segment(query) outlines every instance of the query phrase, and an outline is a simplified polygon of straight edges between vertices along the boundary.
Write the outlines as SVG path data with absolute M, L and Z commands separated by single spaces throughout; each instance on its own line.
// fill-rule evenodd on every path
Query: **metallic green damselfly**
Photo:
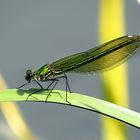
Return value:
M 52 81 L 49 85 L 46 89 L 46 90 L 51 89 L 48 91 L 50 91 L 47 97 L 46 98 L 46 102 L 48 97 L 58 82 L 60 78 L 64 78 L 66 81 L 66 100 L 68 103 L 67 94 L 68 89 L 70 92 L 70 88 L 68 82 L 66 73 L 69 72 L 91 74 L 97 72 L 99 72 L 111 69 L 123 63 L 124 62 L 137 51 L 140 46 L 140 35 L 127 35 L 129 36 L 124 36 L 110 41 L 101 45 L 95 47 L 87 51 L 68 56 L 58 60 L 50 64 L 46 64 L 41 67 L 36 71 L 32 72 L 32 70 L 30 69 L 26 71 L 26 73 L 25 78 L 28 82 L 19 87 L 20 88 L 24 86 L 32 81 L 34 81 L 40 86 L 40 90 L 44 90 L 43 86 L 39 82 Z M 33 94 L 32 92 L 27 98 L 27 100 L 29 96 Z

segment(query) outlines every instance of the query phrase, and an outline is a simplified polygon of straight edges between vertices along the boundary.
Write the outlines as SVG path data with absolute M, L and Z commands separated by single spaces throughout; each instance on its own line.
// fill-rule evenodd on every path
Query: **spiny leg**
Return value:
M 36 80 L 34 81 L 39 85 L 40 89 L 36 90 L 35 92 L 31 93 L 27 96 L 26 101 L 28 101 L 28 99 L 31 95 L 43 90 L 45 90 L 41 84 Z M 47 90 L 49 90 L 49 87 L 56 81 L 58 81 L 58 79 L 54 78 L 56 79 L 49 79 L 46 81 L 52 81 L 46 89 Z M 50 91 L 48 95 L 47 94 L 46 101 L 47 99 L 50 95 L 52 91 L 58 82 L 50 89 Z
M 51 85 L 56 81 L 56 82 L 50 90 L 50 91 L 46 98 L 46 103 L 47 101 L 47 100 L 50 95 L 52 91 L 55 87 L 59 81 L 59 78 L 64 78 L 66 82 L 66 103 L 67 101 L 70 105 L 70 103 L 67 98 L 67 93 L 68 89 L 70 93 L 71 92 L 70 87 L 68 81 L 67 76 L 64 72 L 63 75 L 55 78 L 49 79 L 47 79 L 47 81 L 50 80 L 52 80 L 52 83 L 48 86 L 47 91 Z
M 55 87 L 59 81 L 57 78 L 54 78 L 54 79 L 49 79 L 52 80 L 51 84 L 47 87 L 47 90 L 49 89 L 50 90 L 46 98 L 45 102 L 47 102 L 48 98 L 51 95 L 52 91 Z M 48 88 L 55 82 L 55 83 L 51 89 Z M 55 81 L 56 81 L 56 82 Z
M 49 89 L 52 84 L 56 81 L 56 82 L 50 90 L 50 91 L 47 96 L 46 98 L 46 102 L 47 100 L 50 95 L 52 91 L 55 87 L 59 81 L 58 79 L 61 78 L 65 78 L 66 82 L 66 103 L 67 101 L 70 105 L 70 102 L 68 102 L 67 95 L 67 93 L 68 89 L 70 93 L 71 92 L 67 77 L 67 75 L 63 72 L 64 75 L 56 78 L 48 79 L 46 80 L 48 81 L 52 81 L 46 89 L 47 91 Z M 31 95 L 40 91 L 44 90 L 43 86 L 36 80 L 33 80 L 39 85 L 40 89 L 32 93 L 31 93 L 27 96 L 26 101 L 28 101 L 28 99 Z
M 65 72 L 63 72 L 66 83 L 66 103 L 67 101 L 70 105 L 70 103 L 68 100 L 67 93 L 68 89 L 71 94 L 70 86 L 69 85 L 67 76 Z
M 57 78 L 57 79 L 62 78 L 64 78 L 66 82 L 66 103 L 67 101 L 70 105 L 70 103 L 67 98 L 67 90 L 68 92 L 68 89 L 71 94 L 70 86 L 69 85 L 67 76 L 65 72 L 63 72 L 63 75 L 58 77 Z
M 28 82 L 24 84 L 16 88 L 16 89 L 20 89 L 26 85 L 30 83 L 31 82 Z
M 65 80 L 66 80 L 66 85 L 70 93 L 71 93 L 70 86 L 69 85 L 67 76 L 65 72 L 63 72 Z
M 32 93 L 31 93 L 27 96 L 26 101 L 28 101 L 28 99 L 31 95 L 43 90 L 44 89 L 42 85 L 36 80 L 33 80 L 39 85 L 40 89 Z

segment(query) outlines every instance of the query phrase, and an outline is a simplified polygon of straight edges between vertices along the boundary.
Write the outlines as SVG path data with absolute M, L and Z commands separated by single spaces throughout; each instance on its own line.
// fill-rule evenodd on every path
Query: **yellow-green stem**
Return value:
M 122 0 L 100 0 L 99 7 L 99 42 L 102 43 L 120 36 L 124 35 L 124 1 Z M 127 86 L 127 72 L 126 65 L 122 65 L 112 70 L 101 75 L 102 82 L 102 86 L 105 99 L 120 105 L 124 106 L 128 106 Z M 105 140 L 126 140 L 127 138 L 126 132 L 124 126 L 120 122 L 116 121 L 113 120 L 106 117 L 103 117 L 102 120 L 102 139 Z

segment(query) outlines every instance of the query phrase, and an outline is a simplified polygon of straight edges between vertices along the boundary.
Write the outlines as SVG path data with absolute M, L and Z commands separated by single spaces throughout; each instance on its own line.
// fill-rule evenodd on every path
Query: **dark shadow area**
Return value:
M 37 98 L 32 95 L 37 94 L 39 94 L 46 95 L 46 99 L 45 102 L 47 102 L 48 97 L 52 95 L 50 94 L 59 94 L 60 98 L 64 100 L 60 93 L 58 92 L 54 92 L 51 90 L 42 89 L 36 88 L 29 88 L 31 89 L 26 90 L 28 89 L 18 89 L 17 91 L 18 95 L 23 96 L 21 95 L 28 94 L 26 100 L 27 102 L 28 100 L 30 97 L 30 96 L 34 98 L 38 101 L 39 101 L 38 98 Z M 44 91 L 48 91 L 48 93 L 44 93 Z M 52 92 L 49 92 L 50 91 Z

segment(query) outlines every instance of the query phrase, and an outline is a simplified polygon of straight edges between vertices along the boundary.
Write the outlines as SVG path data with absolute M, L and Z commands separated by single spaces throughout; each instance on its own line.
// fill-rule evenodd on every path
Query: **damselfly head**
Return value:
M 30 69 L 29 68 L 26 72 L 25 78 L 29 83 L 33 77 L 32 70 Z

